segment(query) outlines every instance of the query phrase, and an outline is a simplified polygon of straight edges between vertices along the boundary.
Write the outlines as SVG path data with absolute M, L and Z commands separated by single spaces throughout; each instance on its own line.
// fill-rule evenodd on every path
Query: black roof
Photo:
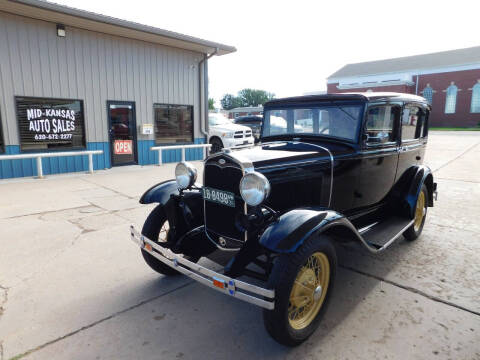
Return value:
M 335 93 L 316 95 L 309 95 L 293 97 L 274 99 L 265 103 L 264 107 L 268 107 L 281 105 L 309 103 L 324 101 L 347 101 L 351 100 L 366 101 L 379 101 L 383 100 L 388 101 L 404 101 L 419 102 L 427 104 L 426 99 L 420 96 L 405 93 L 385 92 L 369 92 L 355 93 Z

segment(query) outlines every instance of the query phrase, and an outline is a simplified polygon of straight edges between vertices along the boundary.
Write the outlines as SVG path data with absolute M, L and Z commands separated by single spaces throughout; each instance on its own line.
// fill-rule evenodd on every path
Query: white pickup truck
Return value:
M 241 125 L 235 124 L 220 113 L 209 113 L 209 143 L 212 144 L 211 150 L 212 154 L 219 151 L 223 148 L 230 148 L 235 149 L 254 145 L 254 139 L 251 128 Z

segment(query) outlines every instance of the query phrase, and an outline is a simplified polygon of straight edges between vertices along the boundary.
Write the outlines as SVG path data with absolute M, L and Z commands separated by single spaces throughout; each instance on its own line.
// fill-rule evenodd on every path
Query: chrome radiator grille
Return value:
M 204 170 L 204 186 L 211 188 L 230 192 L 235 195 L 235 207 L 231 207 L 209 201 L 204 200 L 205 208 L 205 223 L 207 233 L 211 239 L 223 247 L 240 247 L 245 239 L 245 232 L 238 230 L 235 223 L 239 215 L 244 213 L 245 204 L 240 195 L 239 188 L 239 184 L 243 174 L 242 168 L 229 157 L 219 156 L 214 158 L 207 160 Z M 226 241 L 218 241 L 220 236 Z

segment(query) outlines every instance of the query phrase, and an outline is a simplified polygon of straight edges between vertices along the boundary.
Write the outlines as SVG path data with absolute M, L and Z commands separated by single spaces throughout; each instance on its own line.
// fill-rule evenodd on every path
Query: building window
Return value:
M 82 100 L 59 99 L 45 98 L 23 97 L 15 97 L 16 101 L 17 119 L 19 128 L 20 146 L 22 151 L 76 149 L 85 148 L 85 133 L 83 104 Z
M 423 90 L 423 96 L 428 102 L 431 106 L 433 99 L 433 90 L 429 83 Z
M 155 142 L 157 144 L 189 143 L 193 142 L 193 106 L 187 105 L 178 105 L 154 104 L 154 110 Z
M 0 153 L 4 153 L 5 151 L 3 136 L 2 126 L 1 115 L 0 118 Z
M 480 113 L 480 79 L 478 83 L 473 86 L 472 91 L 471 108 L 471 112 L 474 113 Z
M 451 114 L 455 113 L 457 94 L 458 90 L 457 86 L 455 86 L 453 82 L 452 82 L 450 86 L 446 89 L 446 94 L 445 113 L 447 114 Z

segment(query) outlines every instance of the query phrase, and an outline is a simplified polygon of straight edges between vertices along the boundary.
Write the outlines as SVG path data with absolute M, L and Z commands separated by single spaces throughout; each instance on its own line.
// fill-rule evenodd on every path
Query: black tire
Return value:
M 336 274 L 337 262 L 336 251 L 329 237 L 323 235 L 308 239 L 295 253 L 289 254 L 282 254 L 276 259 L 268 281 L 268 288 L 275 289 L 275 306 L 274 310 L 268 310 L 264 309 L 263 314 L 264 324 L 268 332 L 275 340 L 281 344 L 289 346 L 296 346 L 300 344 L 304 341 L 317 329 L 330 301 Z M 296 329 L 291 326 L 288 312 L 290 303 L 290 297 L 294 283 L 310 256 L 319 253 L 325 254 L 329 264 L 329 278 L 326 295 L 321 306 L 316 315 L 307 326 L 301 329 Z
M 416 207 L 420 204 L 417 203 L 420 201 L 421 194 L 423 194 L 424 204 L 423 208 L 424 208 L 423 218 L 421 219 L 421 223 L 417 226 L 415 221 L 403 234 L 403 235 L 407 241 L 413 241 L 417 239 L 421 234 L 422 233 L 427 214 L 428 204 L 428 190 L 424 183 L 422 186 L 421 192 L 418 197 Z M 415 215 L 416 219 L 417 215 Z
M 210 140 L 210 143 L 212 146 L 210 150 L 211 154 L 219 152 L 224 148 L 222 141 L 218 138 L 215 137 Z
M 143 226 L 142 230 L 142 234 L 148 238 L 160 244 L 159 239 L 160 230 L 165 222 L 168 221 L 166 216 L 165 211 L 162 205 L 158 205 L 149 215 L 146 220 Z M 178 275 L 182 274 L 177 271 L 166 265 L 162 262 L 143 249 L 141 249 L 142 256 L 147 264 L 155 271 L 161 274 L 168 276 Z M 188 258 L 189 261 L 194 261 L 194 259 Z

